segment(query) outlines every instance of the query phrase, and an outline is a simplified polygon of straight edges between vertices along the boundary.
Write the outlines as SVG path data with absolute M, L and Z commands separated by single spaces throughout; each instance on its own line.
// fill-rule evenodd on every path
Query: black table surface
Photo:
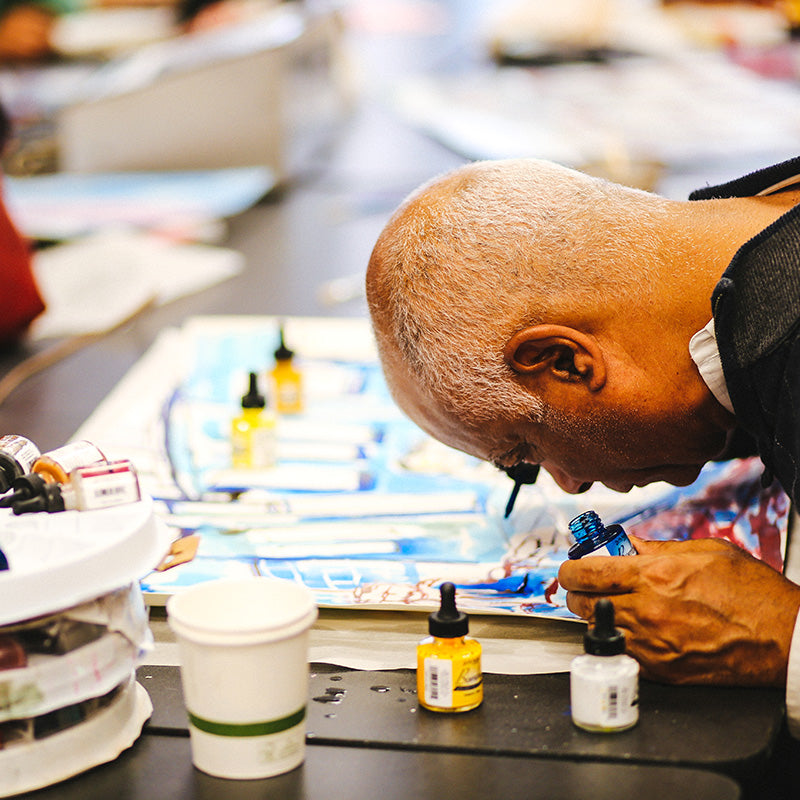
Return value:
M 461 714 L 445 714 L 422 709 L 417 702 L 414 670 L 366 671 L 345 669 L 316 663 L 310 671 L 307 734 L 310 743 L 509 755 L 533 755 L 549 758 L 573 758 L 710 768 L 741 778 L 761 770 L 781 727 L 783 696 L 781 691 L 693 687 L 671 687 L 645 681 L 640 683 L 640 721 L 633 729 L 613 734 L 598 734 L 581 731 L 570 721 L 569 674 L 517 675 L 484 675 L 485 701 L 477 710 Z M 188 735 L 188 725 L 177 666 L 142 666 L 136 674 L 152 698 L 155 710 L 147 726 L 158 733 Z
M 783 692 L 776 690 L 751 690 L 699 687 L 669 687 L 643 680 L 640 687 L 640 721 L 632 730 L 613 734 L 592 734 L 574 727 L 570 717 L 569 674 L 519 675 L 485 675 L 485 702 L 476 710 L 462 714 L 443 714 L 422 709 L 417 702 L 414 670 L 368 671 L 352 670 L 316 663 L 310 670 L 307 739 L 310 746 L 341 746 L 491 756 L 524 757 L 573 763 L 585 761 L 703 769 L 725 774 L 739 782 L 748 792 L 759 786 L 768 769 L 783 717 Z M 153 699 L 154 711 L 146 730 L 162 735 L 189 735 L 178 666 L 142 666 L 137 677 Z
M 155 710 L 136 743 L 113 761 L 58 784 L 19 797 L 150 800 L 157 798 L 285 798 L 289 800 L 384 798 L 390 800 L 449 798 L 528 798 L 532 800 L 646 798 L 650 800 L 786 800 L 797 796 L 796 784 L 779 779 L 773 757 L 781 729 L 783 700 L 782 691 L 664 686 L 644 681 L 640 685 L 640 722 L 631 730 L 614 734 L 592 734 L 576 728 L 570 719 L 568 674 L 485 676 L 485 699 L 481 707 L 465 714 L 441 714 L 424 710 L 417 703 L 413 670 L 359 671 L 323 664 L 310 665 L 306 763 L 292 772 L 268 780 L 228 781 L 205 775 L 192 767 L 188 726 L 178 666 L 143 665 L 136 675 L 149 694 Z
M 558 762 L 539 758 L 520 759 L 507 756 L 433 752 L 411 752 L 407 750 L 328 745 L 307 747 L 305 763 L 289 773 L 264 780 L 232 781 L 209 776 L 192 767 L 189 738 L 146 733 L 115 761 L 57 785 L 19 796 L 39 800 L 220 800 L 375 800 L 484 800 L 491 798 L 538 800 L 615 800 L 646 797 L 650 800 L 740 800 L 740 789 L 731 778 L 705 771 L 667 767 L 598 763 L 570 763 L 568 767 Z

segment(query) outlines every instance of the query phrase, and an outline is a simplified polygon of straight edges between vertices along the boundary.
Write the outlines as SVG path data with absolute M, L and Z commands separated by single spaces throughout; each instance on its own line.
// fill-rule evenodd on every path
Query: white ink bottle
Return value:
M 585 654 L 572 659 L 570 685 L 572 719 L 576 726 L 591 732 L 615 732 L 627 730 L 638 722 L 638 689 L 639 665 L 633 658 L 625 654 L 625 641 L 623 633 L 616 628 L 614 622 L 614 607 L 610 600 L 604 598 L 598 601 L 595 607 L 595 627 L 587 629 L 584 639 Z

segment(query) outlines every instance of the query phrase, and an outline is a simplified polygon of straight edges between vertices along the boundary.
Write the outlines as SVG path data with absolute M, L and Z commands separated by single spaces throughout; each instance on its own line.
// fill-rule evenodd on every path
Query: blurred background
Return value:
M 0 422 L 14 430 L 25 417 L 46 447 L 67 438 L 162 329 L 195 314 L 222 313 L 364 317 L 363 276 L 373 243 L 397 203 L 424 180 L 472 159 L 537 156 L 678 199 L 704 184 L 723 181 L 797 154 L 800 137 L 800 3 L 664 3 L 657 0 L 316 0 L 167 0 L 23 0 L 0 5 L 0 99 L 12 123 L 3 161 L 5 198 L 13 220 L 35 247 L 35 268 L 48 308 L 21 342 L 0 351 L 0 375 L 17 370 L 0 388 Z M 64 343 L 112 333 L 103 349 L 90 348 L 64 362 Z M 57 386 L 60 400 L 50 408 L 41 397 Z M 77 390 L 67 372 L 89 375 Z M 52 378 L 29 378 L 46 365 Z M 19 374 L 32 357 L 40 361 Z

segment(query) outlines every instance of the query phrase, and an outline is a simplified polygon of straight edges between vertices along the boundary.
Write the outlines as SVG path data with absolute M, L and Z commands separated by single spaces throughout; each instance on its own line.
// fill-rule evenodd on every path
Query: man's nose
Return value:
M 566 492 L 572 494 L 580 494 L 585 492 L 592 486 L 592 482 L 582 482 L 569 476 L 561 470 L 545 467 L 560 488 Z

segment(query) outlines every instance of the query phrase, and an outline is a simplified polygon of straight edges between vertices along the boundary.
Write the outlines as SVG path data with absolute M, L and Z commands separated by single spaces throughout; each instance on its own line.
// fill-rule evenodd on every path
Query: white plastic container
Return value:
M 93 511 L 67 511 L 55 514 L 40 513 L 14 516 L 10 509 L 0 509 L 0 547 L 9 562 L 9 570 L 0 571 L 0 626 L 46 614 L 55 613 L 128 585 L 149 573 L 168 552 L 172 536 L 165 524 L 154 516 L 152 499 L 145 498 L 136 503 Z
M 148 615 L 137 583 L 126 589 L 110 593 L 92 602 L 67 610 L 63 615 L 73 619 L 81 619 L 103 625 L 108 629 L 101 637 L 74 650 L 60 655 L 38 654 L 29 655 L 26 667 L 0 670 L 0 722 L 37 716 L 106 694 L 116 686 L 127 681 L 144 654 L 152 647 L 152 635 L 148 623 Z
M 41 788 L 66 779 L 100 764 L 114 760 L 121 752 L 131 746 L 141 733 L 141 728 L 152 712 L 152 704 L 146 691 L 130 676 L 127 686 L 111 704 L 83 722 L 39 741 L 10 747 L 0 751 L 0 798 Z

